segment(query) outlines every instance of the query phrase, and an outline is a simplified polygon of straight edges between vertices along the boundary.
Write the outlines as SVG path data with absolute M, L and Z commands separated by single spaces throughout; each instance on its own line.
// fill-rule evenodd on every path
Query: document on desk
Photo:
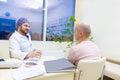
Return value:
M 61 58 L 56 60 L 46 61 L 44 62 L 45 68 L 47 73 L 58 72 L 75 72 L 76 66 L 74 65 L 66 59 L 65 58 Z
M 45 71 L 43 67 L 43 65 L 42 62 L 41 62 L 39 60 L 38 61 L 36 59 L 29 59 L 29 60 L 25 60 L 23 66 L 17 69 L 15 69 L 13 70 L 13 76 L 15 80 L 22 80 L 40 75 L 41 75 L 45 73 Z M 33 63 L 36 63 L 36 64 L 33 64 Z M 32 64 L 31 63 L 32 63 Z
M 22 80 L 33 77 L 44 74 L 45 72 L 41 67 L 37 65 L 38 66 L 34 66 L 27 68 L 23 67 L 25 68 L 14 69 L 13 72 L 13 76 L 15 80 Z
M 41 59 L 37 58 L 30 58 L 23 61 L 25 64 L 34 64 L 39 65 L 43 65 L 43 61 Z

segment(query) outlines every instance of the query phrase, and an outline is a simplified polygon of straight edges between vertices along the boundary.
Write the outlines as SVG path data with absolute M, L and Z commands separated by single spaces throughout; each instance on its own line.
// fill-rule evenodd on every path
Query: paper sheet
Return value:
M 41 75 L 45 73 L 45 71 L 43 67 L 43 62 L 39 60 L 31 59 L 27 60 L 25 60 L 22 67 L 18 68 L 19 69 L 14 69 L 13 72 L 13 76 L 15 80 L 22 80 L 28 78 L 30 78 L 36 76 Z M 25 64 L 29 62 L 33 62 L 37 64 L 38 65 L 26 66 L 27 65 Z

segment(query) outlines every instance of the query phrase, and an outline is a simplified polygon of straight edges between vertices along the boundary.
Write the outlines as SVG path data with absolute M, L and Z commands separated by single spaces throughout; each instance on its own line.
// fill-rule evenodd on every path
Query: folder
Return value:
M 54 73 L 59 72 L 75 72 L 76 68 L 76 66 L 74 65 L 66 59 L 65 58 L 61 58 L 56 60 L 46 61 L 44 62 L 45 68 L 47 73 L 49 73 L 56 72 Z

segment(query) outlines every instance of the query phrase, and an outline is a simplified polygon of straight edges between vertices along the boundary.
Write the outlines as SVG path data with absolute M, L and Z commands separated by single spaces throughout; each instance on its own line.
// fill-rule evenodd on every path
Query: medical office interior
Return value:
M 19 18 L 23 17 L 27 18 L 30 22 L 30 33 L 33 45 L 38 49 L 42 50 L 42 57 L 49 57 L 46 59 L 50 59 L 57 58 L 55 59 L 63 58 L 67 58 L 71 45 L 68 48 L 68 44 L 72 41 L 74 41 L 74 28 L 76 23 L 85 23 L 90 25 L 91 27 L 93 40 L 99 47 L 101 51 L 102 56 L 106 58 L 105 67 L 102 74 L 101 75 L 103 74 L 103 80 L 120 80 L 120 48 L 120 35 L 119 37 L 120 31 L 119 29 L 120 25 L 120 0 L 0 0 L 0 58 L 3 59 L 12 59 L 10 58 L 9 49 L 9 38 L 16 28 L 16 22 Z M 76 80 L 74 75 L 77 71 L 73 72 L 69 72 L 51 73 L 46 73 L 45 71 L 43 75 L 37 74 L 32 76 L 28 76 L 26 77 L 22 75 L 21 76 L 28 80 Z M 9 68 L 5 69 L 3 67 L 1 68 L 0 69 L 0 80 L 14 80 L 14 69 Z M 57 42 L 53 39 L 56 37 L 59 39 L 66 37 L 69 39 L 69 42 L 65 41 L 59 42 L 60 41 Z M 70 27 L 69 28 L 67 24 L 69 23 L 71 17 L 76 19 L 72 22 Z M 68 31 L 71 30 L 71 33 L 67 34 L 63 32 Z M 29 75 L 33 75 L 31 73 L 29 70 Z M 77 80 L 83 80 L 81 79 L 76 79 Z M 33 73 L 35 72 L 36 73 L 34 70 Z M 96 75 L 95 73 L 94 76 Z M 90 80 L 92 79 L 87 79 Z

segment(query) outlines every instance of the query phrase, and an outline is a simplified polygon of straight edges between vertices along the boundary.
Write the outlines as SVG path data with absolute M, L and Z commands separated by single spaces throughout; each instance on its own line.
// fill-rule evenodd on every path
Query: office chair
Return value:
M 75 80 L 103 80 L 103 75 L 105 67 L 105 64 L 106 58 L 105 57 L 95 60 L 80 60 L 77 66 L 77 70 L 75 76 Z

